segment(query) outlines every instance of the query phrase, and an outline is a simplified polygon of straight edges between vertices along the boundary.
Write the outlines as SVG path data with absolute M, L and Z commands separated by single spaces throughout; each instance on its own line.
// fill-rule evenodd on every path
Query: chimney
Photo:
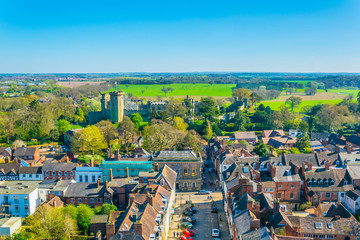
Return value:
M 90 167 L 94 167 L 94 161 L 93 156 L 90 160 Z
M 110 171 L 110 181 L 113 181 L 113 173 L 112 169 L 108 170 Z
M 154 163 L 154 171 L 159 171 L 159 166 L 157 162 L 155 165 Z
M 99 188 L 100 184 L 100 178 L 98 178 L 97 183 L 97 188 Z
M 262 191 L 262 186 L 259 182 L 257 185 L 257 192 L 259 195 Z
M 67 155 L 66 159 L 66 163 L 69 163 L 69 157 Z
M 294 172 L 295 174 L 299 174 L 299 167 L 294 165 Z
M 140 235 L 140 236 L 144 235 L 142 233 L 143 228 L 142 230 L 142 223 L 141 222 L 137 222 L 135 223 L 134 224 L 134 232 Z
M 114 156 L 115 160 L 120 160 L 120 156 L 119 149 L 115 149 L 114 152 Z
M 115 234 L 115 224 L 111 222 L 108 222 L 106 225 L 106 238 L 109 239 Z
M 237 170 L 235 173 L 236 177 L 239 177 L 239 172 Z
M 147 196 L 147 201 L 152 207 L 153 205 L 153 198 L 149 193 Z
M 129 169 L 130 168 L 126 167 L 126 177 L 129 178 Z
M 108 186 L 108 180 L 106 180 L 105 187 L 107 190 Z
M 130 205 L 135 201 L 135 197 L 134 196 L 130 196 L 129 202 L 130 200 Z
M 271 176 L 273 179 L 276 175 L 276 166 L 273 166 L 271 170 Z
M 329 169 L 331 165 L 331 163 L 328 159 L 325 163 L 325 170 L 329 170 Z
M 253 230 L 260 229 L 260 219 L 251 219 L 250 222 L 250 230 Z
M 9 163 L 9 157 L 5 157 L 5 163 Z M 14 163 L 16 160 L 15 158 L 15 160 Z
M 109 159 L 110 159 L 112 154 L 111 155 L 112 149 L 111 151 L 111 146 L 109 143 L 109 147 L 107 153 Z
M 279 213 L 280 209 L 280 202 L 276 200 L 275 200 L 273 204 L 274 204 L 273 213 L 274 216 L 276 214 Z

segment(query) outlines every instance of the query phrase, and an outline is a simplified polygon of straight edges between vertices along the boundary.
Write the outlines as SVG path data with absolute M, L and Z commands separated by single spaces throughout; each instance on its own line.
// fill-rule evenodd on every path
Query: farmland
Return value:
M 184 96 L 188 95 L 193 96 L 199 96 L 228 97 L 232 97 L 232 89 L 237 85 L 233 84 L 212 84 L 214 85 L 206 84 L 168 84 L 166 85 L 119 85 L 118 88 L 122 90 L 126 93 L 131 93 L 139 97 L 148 97 L 165 96 L 165 94 L 162 90 L 163 87 L 173 89 L 172 91 L 170 90 L 166 95 L 167 97 L 174 96 Z M 115 88 L 111 88 L 109 91 L 115 90 Z
M 294 111 L 301 111 L 302 108 L 309 105 L 309 106 L 313 106 L 319 104 L 325 104 L 334 105 L 339 103 L 343 100 L 339 99 L 335 99 L 327 100 L 329 99 L 326 99 L 322 100 L 308 100 L 302 101 L 300 105 L 295 108 Z M 278 110 L 280 108 L 284 105 L 285 105 L 285 101 L 265 101 L 261 103 L 266 107 L 269 106 L 270 108 L 274 110 Z

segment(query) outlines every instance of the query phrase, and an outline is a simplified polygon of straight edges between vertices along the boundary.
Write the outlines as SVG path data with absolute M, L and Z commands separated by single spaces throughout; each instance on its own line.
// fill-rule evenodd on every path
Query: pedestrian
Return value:
M 179 237 L 179 232 L 177 232 L 177 237 Z
M 173 236 L 175 239 L 176 234 L 174 230 L 173 232 Z

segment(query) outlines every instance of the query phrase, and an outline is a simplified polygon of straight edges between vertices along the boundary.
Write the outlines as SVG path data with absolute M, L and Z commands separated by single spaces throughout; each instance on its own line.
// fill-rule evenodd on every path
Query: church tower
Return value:
M 124 92 L 122 91 L 115 91 L 110 93 L 110 109 L 111 113 L 110 115 L 110 119 L 113 123 L 122 122 L 124 115 Z

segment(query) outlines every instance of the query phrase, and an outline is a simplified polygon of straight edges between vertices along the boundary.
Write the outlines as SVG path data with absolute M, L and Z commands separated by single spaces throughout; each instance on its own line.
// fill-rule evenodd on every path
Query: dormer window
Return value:
M 328 180 L 325 180 L 324 183 L 325 186 L 328 186 L 329 182 Z
M 337 159 L 335 163 L 338 167 L 340 165 L 340 161 L 338 160 Z
M 260 168 L 264 168 L 264 164 L 262 162 L 260 165 Z
M 311 180 L 307 179 L 307 184 L 310 186 L 312 184 Z
M 331 185 L 334 185 L 334 180 L 331 180 Z
M 285 172 L 285 176 L 290 176 L 291 175 L 291 171 L 290 170 L 286 170 Z
M 319 179 L 318 182 L 319 185 L 322 185 L 323 184 L 323 180 Z
M 279 163 L 278 166 L 282 166 L 282 163 Z
M 348 184 L 346 180 L 345 179 L 343 185 L 347 185 Z

